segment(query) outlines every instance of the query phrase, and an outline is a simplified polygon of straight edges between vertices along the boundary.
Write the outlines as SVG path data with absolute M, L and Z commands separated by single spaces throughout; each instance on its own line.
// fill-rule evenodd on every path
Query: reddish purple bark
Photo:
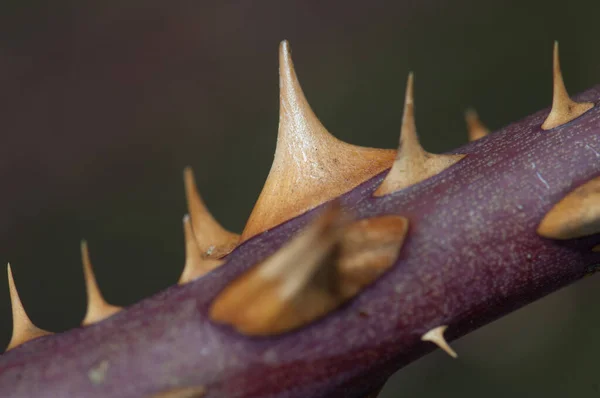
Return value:
M 548 111 L 542 111 L 455 151 L 469 156 L 443 172 L 419 184 L 379 199 L 370 196 L 384 175 L 371 179 L 342 197 L 342 204 L 360 218 L 390 214 L 402 215 L 410 219 L 409 235 L 397 261 L 390 271 L 348 303 L 315 323 L 283 335 L 269 338 L 250 338 L 208 320 L 207 311 L 213 299 L 232 279 L 273 252 L 311 220 L 313 210 L 248 241 L 231 253 L 225 265 L 185 286 L 173 286 L 96 325 L 34 340 L 0 356 L 0 397 L 143 397 L 178 386 L 206 386 L 206 398 L 239 398 L 260 397 L 283 398 L 360 398 L 383 383 L 393 372 L 436 347 L 420 340 L 421 335 L 433 327 L 449 325 L 446 335 L 449 341 L 590 273 L 600 261 L 600 254 L 590 251 L 600 240 L 598 236 L 559 242 L 541 238 L 535 232 L 540 221 L 552 206 L 571 190 L 600 174 L 600 109 L 596 107 L 575 121 L 550 131 L 542 131 L 540 127 Z M 599 102 L 600 86 L 583 93 L 578 99 Z

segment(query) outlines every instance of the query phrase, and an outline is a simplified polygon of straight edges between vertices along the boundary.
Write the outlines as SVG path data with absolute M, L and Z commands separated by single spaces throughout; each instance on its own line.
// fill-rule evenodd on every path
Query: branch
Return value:
M 444 155 L 429 154 L 419 145 L 413 113 L 412 75 L 408 81 L 399 152 L 351 146 L 332 137 L 320 123 L 304 97 L 291 62 L 289 46 L 283 42 L 280 51 L 281 112 L 279 137 L 273 167 L 242 236 L 223 230 L 205 208 L 187 171 L 186 182 L 191 219 L 185 218 L 188 260 L 180 283 L 123 310 L 107 305 L 96 288 L 90 305 L 110 309 L 106 314 L 88 309 L 94 316 L 89 325 L 51 336 L 33 326 L 21 306 L 15 289 L 11 289 L 15 325 L 10 349 L 0 357 L 0 395 L 4 397 L 180 397 L 363 398 L 377 391 L 392 373 L 439 346 L 455 357 L 449 342 L 596 270 L 600 255 L 594 248 L 600 243 L 599 177 L 600 127 L 598 106 L 600 87 L 593 88 L 571 100 L 565 90 L 555 49 L 554 103 L 551 112 L 544 110 Z

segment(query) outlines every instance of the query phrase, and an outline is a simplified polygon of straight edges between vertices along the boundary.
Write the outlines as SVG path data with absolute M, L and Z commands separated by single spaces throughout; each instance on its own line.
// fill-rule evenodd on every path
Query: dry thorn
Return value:
M 218 259 L 230 253 L 237 245 L 239 241 L 239 235 L 224 229 L 214 218 L 208 210 L 197 189 L 192 168 L 188 166 L 184 170 L 184 182 L 189 215 L 191 219 L 192 229 L 203 258 L 209 258 Z
M 555 41 L 553 55 L 553 99 L 551 111 L 542 125 L 542 130 L 549 130 L 567 123 L 582 115 L 593 107 L 593 103 L 588 102 L 580 103 L 574 101 L 570 98 L 565 86 L 560 66 L 558 41 Z
M 448 326 L 444 325 L 430 330 L 421 337 L 421 341 L 427 341 L 431 342 L 435 344 L 453 358 L 457 358 L 457 354 L 449 345 L 446 341 L 444 337 L 444 333 Z
M 547 238 L 563 240 L 588 236 L 600 232 L 600 176 L 585 183 L 569 193 L 550 210 L 545 216 L 538 227 L 537 232 L 539 235 Z
M 481 121 L 477 113 L 474 109 L 470 108 L 465 113 L 465 118 L 468 130 L 469 141 L 475 141 L 480 139 L 488 135 L 490 131 Z
M 348 144 L 337 139 L 326 130 L 312 110 L 305 97 L 295 72 L 288 42 L 284 41 L 280 46 L 279 52 L 280 72 L 280 104 L 279 127 L 276 149 L 272 166 L 263 188 L 242 234 L 242 242 L 252 237 L 339 196 L 390 167 L 394 158 L 394 151 L 361 147 Z
M 13 330 L 11 339 L 7 347 L 7 351 L 36 338 L 51 334 L 50 332 L 41 329 L 34 325 L 26 313 L 19 296 L 15 285 L 10 264 L 8 264 L 7 269 L 10 295 L 13 321 Z
M 427 153 L 422 147 L 419 142 L 417 134 L 414 114 L 413 77 L 412 71 L 408 77 L 405 98 L 404 112 L 400 136 L 400 143 L 394 164 L 384 180 L 374 193 L 375 196 L 381 196 L 392 193 L 420 182 L 437 174 L 454 164 L 466 155 L 442 155 Z
M 187 214 L 183 219 L 186 259 L 184 269 L 178 283 L 181 285 L 196 279 L 222 264 L 222 261 L 208 258 L 202 258 L 202 256 L 193 232 L 190 218 Z
M 81 325 L 91 325 L 107 318 L 122 310 L 122 308 L 108 304 L 103 297 L 97 284 L 91 263 L 89 253 L 87 242 L 82 239 L 81 246 L 81 254 L 88 301 L 86 313 Z

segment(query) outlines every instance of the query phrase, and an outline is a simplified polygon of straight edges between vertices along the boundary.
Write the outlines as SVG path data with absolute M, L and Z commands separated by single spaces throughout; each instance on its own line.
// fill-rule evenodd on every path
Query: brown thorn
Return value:
M 593 103 L 587 102 L 579 103 L 572 100 L 567 92 L 562 75 L 559 58 L 559 50 L 558 41 L 555 40 L 553 54 L 553 95 L 552 108 L 546 119 L 541 126 L 543 130 L 549 130 L 570 122 L 583 114 L 593 107 Z
M 470 108 L 465 112 L 465 120 L 467 125 L 469 141 L 475 141 L 480 139 L 488 135 L 490 131 L 480 120 L 477 112 L 474 109 Z
M 87 326 L 101 321 L 109 317 L 122 310 L 121 307 L 111 305 L 106 302 L 101 293 L 96 280 L 91 263 L 89 253 L 87 242 L 84 240 L 81 241 L 81 252 L 84 275 L 87 294 L 87 307 L 86 314 L 82 322 L 82 325 Z
M 285 332 L 307 324 L 325 315 L 355 295 L 378 278 L 395 263 L 408 231 L 408 219 L 393 215 L 369 218 L 350 222 L 341 214 L 338 202 L 330 204 L 307 226 L 276 252 L 235 280 L 217 296 L 211 307 L 210 315 L 213 320 L 231 325 L 246 335 L 272 335 Z
M 279 125 L 276 149 L 272 166 L 261 193 L 250 216 L 242 234 L 242 242 L 252 237 L 339 196 L 391 166 L 395 155 L 395 151 L 354 146 L 341 141 L 329 133 L 319 120 L 311 108 L 303 92 L 294 68 L 289 43 L 285 40 L 279 46 L 280 78 L 280 102 Z
M 195 180 L 192 168 L 188 166 L 184 170 L 184 183 L 189 215 L 190 215 L 192 227 L 198 246 L 202 253 L 203 257 L 216 259 L 225 256 L 235 248 L 239 242 L 239 235 L 224 229 L 214 218 L 207 208 L 198 191 Z
M 36 338 L 51 334 L 53 333 L 41 329 L 34 325 L 26 313 L 19 296 L 15 285 L 10 264 L 7 264 L 7 270 L 8 278 L 13 320 L 13 330 L 11 339 L 7 347 L 7 351 Z
M 278 251 L 234 281 L 216 298 L 211 307 L 210 316 L 214 321 L 232 325 L 239 331 L 248 335 L 269 335 L 281 333 L 296 328 L 325 314 L 339 304 L 336 273 L 330 258 L 339 234 L 339 205 L 335 204 L 327 207 L 305 229 L 300 232 Z
M 183 219 L 186 257 L 184 269 L 178 283 L 180 284 L 184 284 L 193 280 L 203 275 L 222 264 L 222 261 L 208 258 L 203 258 L 194 235 L 189 215 L 186 215 Z
M 452 349 L 446 341 L 444 337 L 444 333 L 448 326 L 444 325 L 430 330 L 421 337 L 421 341 L 427 341 L 431 342 L 435 344 L 453 358 L 457 358 L 458 356 L 456 352 Z
M 537 228 L 537 232 L 540 236 L 552 239 L 563 240 L 584 237 L 600 232 L 600 176 L 592 179 L 570 192 L 557 203 L 552 208 L 544 217 Z
M 425 151 L 420 144 L 417 136 L 414 112 L 414 98 L 413 91 L 414 79 L 412 71 L 408 76 L 406 88 L 405 100 L 401 131 L 399 148 L 393 166 L 381 184 L 374 193 L 374 196 L 383 196 L 397 191 L 420 182 L 433 176 L 441 172 L 457 162 L 465 156 L 460 154 L 450 155 L 444 155 L 432 154 Z

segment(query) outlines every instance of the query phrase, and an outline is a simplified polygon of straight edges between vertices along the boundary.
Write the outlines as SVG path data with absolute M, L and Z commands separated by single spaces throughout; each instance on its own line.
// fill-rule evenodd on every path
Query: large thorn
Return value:
M 580 103 L 574 101 L 570 98 L 565 86 L 562 75 L 560 66 L 558 41 L 555 41 L 553 55 L 553 99 L 551 111 L 542 125 L 542 129 L 549 130 L 569 122 L 582 115 L 593 107 L 593 103 L 588 102 Z
M 101 321 L 109 317 L 122 310 L 121 307 L 111 305 L 106 302 L 101 293 L 94 275 L 90 259 L 87 242 L 82 239 L 81 246 L 81 252 L 84 275 L 87 294 L 87 307 L 86 314 L 82 322 L 84 326 L 93 324 Z
M 41 329 L 35 326 L 26 314 L 15 285 L 10 264 L 8 264 L 7 269 L 11 302 L 13 322 L 13 328 L 12 337 L 7 347 L 7 351 L 36 338 L 51 334 L 50 332 Z
M 211 308 L 211 318 L 215 321 L 232 325 L 240 332 L 250 335 L 271 335 L 285 332 L 307 324 L 328 313 L 360 291 L 393 265 L 401 248 L 408 229 L 408 220 L 398 216 L 385 216 L 357 221 L 347 225 L 338 219 L 339 208 L 334 204 L 325 209 L 309 226 L 273 255 L 257 265 L 226 288 L 216 299 Z
M 466 155 L 442 155 L 432 154 L 425 151 L 420 144 L 417 135 L 414 114 L 413 75 L 411 71 L 408 77 L 407 83 L 403 118 L 400 136 L 400 143 L 394 164 L 384 180 L 375 192 L 374 196 L 381 196 L 389 194 L 420 182 L 437 174 L 454 164 Z
M 239 242 L 239 235 L 224 229 L 214 218 L 208 210 L 197 189 L 193 172 L 189 166 L 184 169 L 184 182 L 189 214 L 196 241 L 203 257 L 216 259 L 225 256 L 235 248 Z
M 444 325 L 430 330 L 422 336 L 421 340 L 433 342 L 435 344 L 453 358 L 457 358 L 457 354 L 449 345 L 446 341 L 444 337 L 444 333 L 448 326 Z
M 279 49 L 280 75 L 280 109 L 278 139 L 273 163 L 265 184 L 242 234 L 242 241 L 284 222 L 342 194 L 392 166 L 395 151 L 361 147 L 348 144 L 337 139 L 326 130 L 312 110 L 305 97 L 295 72 L 288 42 L 283 40 Z
M 488 135 L 490 131 L 481 121 L 477 113 L 474 109 L 471 108 L 466 111 L 465 115 L 466 125 L 467 123 L 469 141 L 475 141 L 484 137 Z
M 184 269 L 178 283 L 180 284 L 184 284 L 193 280 L 203 275 L 222 264 L 222 261 L 209 258 L 203 258 L 194 235 L 189 215 L 186 215 L 183 219 L 186 259 Z
M 551 209 L 545 216 L 539 225 L 537 231 L 539 235 L 547 238 L 563 240 L 583 237 L 598 233 L 600 232 L 600 177 L 597 177 L 576 188 L 568 194 Z
M 242 333 L 250 335 L 271 335 L 285 332 L 309 322 L 325 314 L 339 304 L 340 298 L 336 269 L 332 261 L 332 257 L 334 246 L 339 236 L 339 206 L 335 205 L 328 208 L 311 224 L 277 252 L 228 286 L 214 301 L 210 313 L 211 318 L 217 322 L 230 324 Z

